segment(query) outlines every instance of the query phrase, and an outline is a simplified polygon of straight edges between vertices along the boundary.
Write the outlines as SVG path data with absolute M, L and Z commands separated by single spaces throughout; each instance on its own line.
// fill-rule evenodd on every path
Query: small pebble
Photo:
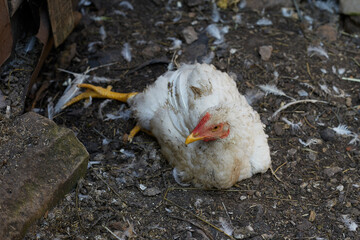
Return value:
M 344 190 L 344 186 L 343 185 L 339 185 L 339 187 L 338 185 L 336 189 L 341 192 L 342 191 Z
M 347 107 L 351 107 L 352 105 L 352 99 L 349 97 L 347 97 L 346 100 L 346 105 Z
M 315 161 L 317 156 L 316 155 L 315 153 L 311 152 L 308 154 L 308 156 L 310 160 Z
M 299 229 L 301 231 L 306 231 L 312 227 L 312 223 L 308 222 L 310 221 L 304 220 L 303 222 L 297 225 L 297 229 Z
M 191 44 L 192 43 L 198 39 L 198 35 L 192 26 L 189 26 L 182 30 L 182 33 L 185 40 L 187 44 Z
M 145 48 L 142 52 L 142 54 L 146 56 L 147 57 L 152 58 L 161 51 L 161 47 L 159 45 L 155 44 L 151 44 L 146 47 Z
M 316 215 L 315 211 L 311 210 L 310 212 L 309 221 L 312 222 L 315 220 L 316 216 Z
M 278 136 L 282 136 L 284 133 L 283 125 L 279 123 L 275 123 L 274 126 L 274 130 L 276 135 Z
M 301 184 L 300 187 L 302 189 L 303 189 L 309 185 L 307 184 L 309 183 L 305 182 Z
M 341 168 L 337 166 L 333 167 L 327 168 L 324 170 L 324 172 L 328 177 L 332 177 L 333 176 L 337 173 L 342 171 L 342 168 Z
M 291 156 L 295 155 L 297 151 L 295 148 L 292 148 L 288 150 L 287 153 Z
M 259 49 L 259 53 L 261 57 L 262 60 L 267 61 L 270 59 L 273 49 L 273 47 L 271 46 L 261 46 Z
M 307 97 L 308 95 L 308 93 L 304 90 L 299 90 L 298 93 L 299 96 L 303 97 Z
M 327 24 L 320 26 L 316 31 L 316 32 L 320 37 L 321 38 L 326 40 L 330 42 L 336 41 L 337 37 L 337 31 L 335 27 L 331 24 Z
M 153 196 L 157 195 L 161 193 L 161 190 L 160 189 L 156 187 L 151 187 L 153 188 L 149 188 L 145 189 L 145 192 L 144 190 L 143 195 L 148 196 Z
M 105 155 L 102 153 L 98 153 L 100 154 L 96 154 L 94 158 L 94 161 L 103 161 L 105 159 Z
M 253 227 L 252 228 L 249 224 L 248 226 L 240 228 L 234 230 L 233 235 L 235 239 L 247 239 L 253 235 L 255 234 Z
M 325 128 L 324 130 L 320 131 L 320 135 L 323 140 L 328 141 L 334 141 L 336 138 L 335 131 L 329 128 Z

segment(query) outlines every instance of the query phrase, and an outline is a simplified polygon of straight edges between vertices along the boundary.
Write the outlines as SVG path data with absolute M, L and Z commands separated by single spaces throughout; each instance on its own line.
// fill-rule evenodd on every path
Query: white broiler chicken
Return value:
M 212 65 L 202 64 L 185 65 L 174 71 L 169 71 L 160 77 L 143 92 L 126 94 L 112 92 L 108 89 L 101 88 L 85 84 L 80 86 L 89 88 L 89 90 L 71 101 L 67 106 L 90 95 L 94 97 L 113 98 L 124 102 L 128 102 L 139 124 L 130 132 L 130 139 L 141 129 L 151 132 L 159 142 L 163 154 L 174 168 L 174 171 L 183 182 L 193 182 L 197 187 L 226 189 L 243 179 L 248 178 L 257 173 L 264 173 L 271 165 L 270 153 L 267 141 L 267 136 L 264 132 L 259 116 L 246 101 L 245 97 L 240 94 L 233 79 L 227 74 L 217 70 Z

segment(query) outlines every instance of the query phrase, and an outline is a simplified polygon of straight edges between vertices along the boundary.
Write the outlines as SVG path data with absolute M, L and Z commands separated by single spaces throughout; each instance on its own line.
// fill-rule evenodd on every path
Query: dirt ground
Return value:
M 35 110 L 46 116 L 49 102 L 56 103 L 66 88 L 65 83 L 75 76 L 56 70 L 60 68 L 80 74 L 89 68 L 102 66 L 88 74 L 111 79 L 111 83 L 95 83 L 104 86 L 111 84 L 117 92 L 141 91 L 167 70 L 169 64 L 173 59 L 178 63 L 196 61 L 210 62 L 235 78 L 240 92 L 248 96 L 254 109 L 259 112 L 269 138 L 274 174 L 269 171 L 245 180 L 226 191 L 183 188 L 174 181 L 171 167 L 163 157 L 155 139 L 143 133 L 135 137 L 132 144 L 122 140 L 135 124 L 126 104 L 112 101 L 101 107 L 105 100 L 93 100 L 89 107 L 79 102 L 54 116 L 55 123 L 71 128 L 90 153 L 90 162 L 87 175 L 65 199 L 49 212 L 30 230 L 25 239 L 114 239 L 121 239 L 360 239 L 358 225 L 360 221 L 359 127 L 360 83 L 345 80 L 341 77 L 360 77 L 360 38 L 345 33 L 340 16 L 318 8 L 306 1 L 301 2 L 303 21 L 298 21 L 296 13 L 286 18 L 281 11 L 285 3 L 262 5 L 261 0 L 244 8 L 231 7 L 216 14 L 210 1 L 189 1 L 131 0 L 132 9 L 123 1 L 93 1 L 80 7 L 84 16 L 81 22 L 63 45 L 51 53 L 41 74 L 42 81 L 36 84 L 27 104 L 31 105 L 38 93 Z M 188 45 L 181 32 L 191 25 L 198 35 L 198 40 Z M 326 101 L 313 103 L 302 102 L 289 106 L 273 117 L 274 111 L 294 100 L 312 99 Z M 259 85 L 276 86 L 284 95 L 264 94 Z M 217 39 L 207 31 L 209 24 L 215 24 L 223 31 Z M 125 42 L 130 45 L 132 58 L 129 63 L 121 54 Z M 261 46 L 272 46 L 271 59 L 258 55 Z M 180 48 L 176 48 L 170 38 L 176 38 L 182 41 Z M 308 47 L 320 47 L 324 52 L 308 52 Z M 107 114 L 120 115 L 117 119 L 105 120 Z M 293 1 L 284 1 L 291 7 Z

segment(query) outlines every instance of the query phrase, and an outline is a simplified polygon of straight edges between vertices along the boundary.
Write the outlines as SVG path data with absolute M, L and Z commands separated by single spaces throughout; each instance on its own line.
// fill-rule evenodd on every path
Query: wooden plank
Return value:
M 11 54 L 11 53 L 13 42 L 10 19 L 8 9 L 7 0 L 0 0 L 0 66 L 6 61 Z
M 9 2 L 9 8 L 10 16 L 12 17 L 16 11 L 20 6 L 22 4 L 23 0 L 12 0 L 10 1 Z
M 72 5 L 72 0 L 47 0 L 50 20 L 54 39 L 54 44 L 57 48 L 67 37 L 71 32 L 75 26 Z

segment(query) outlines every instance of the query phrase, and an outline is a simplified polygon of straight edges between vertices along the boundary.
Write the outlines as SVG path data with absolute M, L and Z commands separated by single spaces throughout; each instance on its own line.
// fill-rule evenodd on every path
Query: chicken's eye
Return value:
M 213 127 L 212 130 L 213 131 L 217 131 L 221 128 L 219 127 L 221 126 L 217 125 Z

